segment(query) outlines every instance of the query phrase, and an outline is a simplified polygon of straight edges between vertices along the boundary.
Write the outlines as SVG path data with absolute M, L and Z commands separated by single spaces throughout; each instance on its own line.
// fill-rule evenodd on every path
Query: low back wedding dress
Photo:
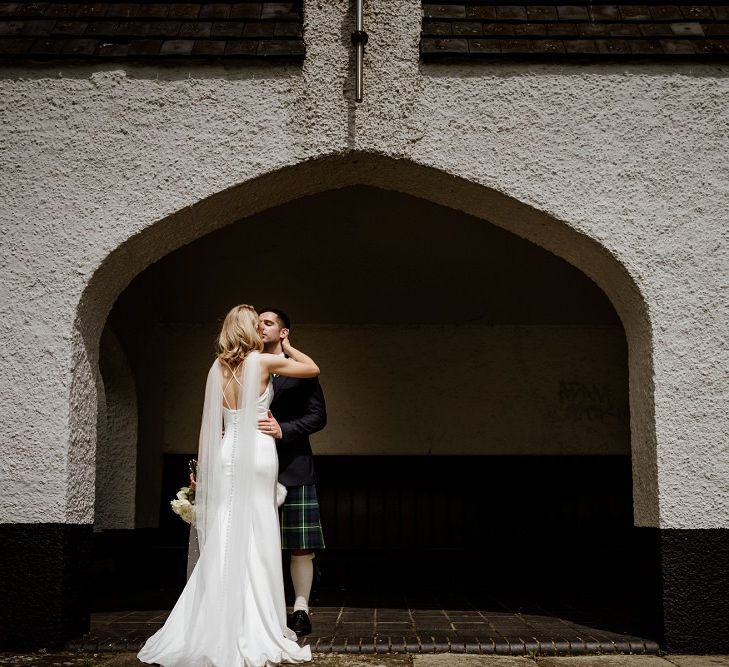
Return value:
M 198 473 L 195 503 L 196 524 L 191 529 L 187 583 L 163 627 L 148 640 L 137 655 L 141 661 L 169 667 L 267 667 L 284 663 L 303 663 L 311 660 L 311 648 L 297 645 L 295 633 L 287 627 L 276 493 L 278 461 L 274 439 L 258 430 L 257 419 L 265 415 L 274 396 L 271 379 L 260 396 L 260 353 L 250 352 L 242 365 L 242 380 L 235 375 L 227 380 L 239 383 L 237 408 L 224 407 L 224 382 L 221 364 L 217 359 L 208 373 L 198 456 Z

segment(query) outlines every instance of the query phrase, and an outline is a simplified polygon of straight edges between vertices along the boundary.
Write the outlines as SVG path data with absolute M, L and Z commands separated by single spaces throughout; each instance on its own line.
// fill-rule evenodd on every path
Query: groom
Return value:
M 259 430 L 275 437 L 279 462 L 279 482 L 287 487 L 286 499 L 280 510 L 280 519 L 282 548 L 291 550 L 290 570 L 296 599 L 293 607 L 292 626 L 298 637 L 311 633 L 308 603 L 312 585 L 314 549 L 325 549 L 321 526 L 313 458 L 309 435 L 323 429 L 326 424 L 326 413 L 323 393 L 317 378 L 303 379 L 290 378 L 275 375 L 273 381 L 274 395 L 267 418 L 259 420 Z M 266 308 L 259 311 L 260 330 L 266 353 L 284 355 L 281 342 L 290 332 L 290 321 L 285 312 L 275 308 Z

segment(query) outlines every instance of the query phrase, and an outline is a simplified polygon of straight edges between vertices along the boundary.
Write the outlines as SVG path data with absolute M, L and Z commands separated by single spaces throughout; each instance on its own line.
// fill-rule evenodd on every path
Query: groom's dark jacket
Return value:
M 271 411 L 281 427 L 282 437 L 276 441 L 279 464 L 279 482 L 287 486 L 307 485 L 317 483 L 309 435 L 324 428 L 327 420 L 324 396 L 317 378 L 302 379 L 279 376 L 273 378 L 274 397 L 270 406 Z

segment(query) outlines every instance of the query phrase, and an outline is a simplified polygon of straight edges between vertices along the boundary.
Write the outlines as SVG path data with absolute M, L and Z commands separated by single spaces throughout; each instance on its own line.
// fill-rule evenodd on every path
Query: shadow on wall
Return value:
M 316 453 L 329 455 L 482 454 L 626 454 L 630 453 L 627 387 L 627 352 L 621 323 L 605 294 L 581 272 L 551 253 L 473 217 L 405 195 L 364 187 L 352 187 L 311 196 L 249 218 L 170 254 L 139 275 L 119 299 L 110 318 L 134 369 L 139 393 L 140 432 L 137 527 L 157 526 L 162 453 L 195 453 L 200 416 L 201 394 L 221 316 L 235 303 L 276 304 L 288 309 L 294 321 L 293 339 L 319 360 L 330 416 L 328 428 L 315 438 Z M 241 261 L 241 252 L 253 239 L 258 246 Z
M 414 593 L 418 599 L 436 599 L 459 591 L 482 600 L 490 610 L 554 615 L 599 628 L 657 639 L 660 635 L 659 587 L 660 575 L 653 535 L 633 527 L 629 456 L 563 457 L 396 457 L 327 456 L 317 458 L 318 485 L 326 547 L 316 555 L 321 575 L 314 589 L 314 606 L 338 605 L 345 598 L 348 606 L 372 607 L 376 600 L 399 599 Z M 163 609 L 173 604 L 185 581 L 188 526 L 164 507 L 159 530 L 136 531 L 130 535 L 108 530 L 97 536 L 96 610 Z M 166 455 L 163 498 L 172 497 L 188 464 L 186 455 Z
M 656 521 L 655 466 L 655 444 L 652 409 L 650 334 L 646 312 L 640 293 L 623 267 L 604 247 L 567 225 L 492 190 L 410 162 L 362 153 L 322 157 L 254 179 L 205 200 L 151 225 L 112 252 L 95 273 L 79 305 L 77 324 L 79 336 L 74 342 L 75 374 L 71 392 L 81 407 L 95 405 L 84 397 L 94 390 L 89 375 L 96 364 L 99 336 L 112 303 L 133 277 L 176 248 L 203 237 L 207 233 L 289 201 L 295 206 L 297 199 L 332 187 L 332 191 L 357 184 L 392 189 L 471 215 L 484 226 L 484 219 L 494 223 L 492 229 L 509 230 L 571 261 L 599 284 L 618 312 L 625 329 L 630 354 L 631 440 L 639 449 L 632 451 L 636 521 L 647 526 Z M 422 248 L 437 248 L 453 234 L 445 225 L 421 247 L 412 242 L 412 233 L 423 221 L 402 211 L 406 206 L 399 209 L 400 216 L 391 230 L 402 242 L 398 245 L 386 234 L 373 249 L 357 246 L 357 236 L 341 237 L 335 253 L 300 256 L 301 273 L 308 276 L 318 266 L 328 270 L 328 286 L 340 284 L 337 260 L 345 261 L 359 250 L 366 266 L 362 283 L 379 275 L 381 257 L 392 247 L 399 251 L 391 254 L 400 261 L 399 283 L 415 288 L 410 293 L 428 294 L 432 281 L 447 280 L 449 269 L 462 263 L 474 264 L 482 270 L 489 267 L 468 251 L 465 257 L 442 254 L 432 266 L 430 282 L 408 283 L 407 270 L 422 257 Z M 71 426 L 73 447 L 77 449 L 95 444 L 94 435 L 86 433 L 89 424 L 97 422 L 81 409 L 74 412 Z M 481 287 L 480 294 L 490 294 L 487 281 L 460 284 L 437 304 L 452 309 L 453 298 Z M 251 238 L 279 251 L 291 245 L 273 233 L 279 225 L 269 226 L 262 235 L 250 234 Z M 266 273 L 253 276 L 256 285 L 276 274 L 278 263 L 267 264 Z M 78 481 L 68 490 L 71 501 L 89 489 Z M 159 464 L 140 469 L 159 480 Z M 379 302 L 400 304 L 389 290 Z M 286 288 L 300 288 L 310 280 L 288 281 Z M 328 218 L 330 231 L 338 231 L 340 219 Z M 148 347 L 155 350 L 155 331 L 149 331 Z M 282 300 L 273 290 L 266 291 L 267 300 Z M 303 302 L 302 310 L 316 317 L 316 310 Z M 472 251 L 477 247 L 461 243 L 460 249 Z M 140 424 L 143 404 L 152 404 L 140 397 Z M 313 301 L 326 302 L 328 311 L 332 300 L 319 298 Z M 378 197 L 384 193 L 382 189 L 371 192 Z M 137 376 L 138 386 L 147 384 Z M 432 310 L 433 298 L 427 304 Z
M 473 513 L 481 498 L 461 496 L 462 518 L 476 534 L 496 536 L 504 551 L 478 541 L 459 546 L 432 546 L 444 535 L 439 506 L 425 504 L 425 524 L 418 494 L 396 513 L 402 525 L 429 525 L 428 544 L 399 544 L 395 573 L 424 572 L 444 554 L 452 554 L 451 570 L 467 572 L 472 583 L 485 562 L 495 566 L 505 587 L 522 571 L 519 587 L 533 587 L 534 566 L 525 578 L 523 568 L 538 561 L 549 577 L 549 563 L 565 566 L 549 582 L 569 582 L 571 564 L 583 563 L 577 577 L 600 576 L 616 552 L 602 547 L 622 531 L 631 532 L 630 436 L 628 431 L 626 335 L 630 350 L 633 427 L 645 448 L 632 469 L 641 471 L 643 516 L 650 516 L 651 420 L 647 321 L 640 296 L 622 267 L 602 247 L 563 224 L 484 188 L 402 161 L 371 156 L 353 155 L 313 162 L 218 195 L 157 224 L 109 258 L 87 296 L 90 305 L 95 291 L 101 301 L 139 273 L 118 301 L 109 320 L 128 357 L 138 387 L 139 441 L 137 551 L 153 571 L 155 558 L 167 573 L 172 592 L 180 582 L 169 558 L 185 549 L 174 536 L 156 528 L 167 494 L 160 484 L 180 484 L 170 461 L 187 459 L 194 425 L 174 430 L 199 408 L 199 397 L 192 388 L 182 403 L 166 401 L 171 388 L 162 378 L 175 378 L 175 387 L 195 387 L 212 358 L 212 339 L 219 319 L 234 302 L 277 303 L 289 309 L 300 336 L 315 346 L 316 330 L 377 331 L 383 358 L 397 360 L 398 352 L 411 349 L 408 331 L 431 331 L 426 348 L 441 337 L 443 350 L 458 350 L 478 371 L 457 377 L 455 396 L 479 397 L 493 383 L 495 364 L 507 375 L 517 359 L 520 384 L 530 390 L 541 371 L 553 399 L 574 422 L 603 422 L 600 446 L 584 432 L 577 451 L 602 455 L 576 457 L 583 467 L 566 465 L 568 436 L 556 439 L 538 392 L 523 400 L 530 410 L 514 411 L 520 393 L 508 384 L 495 393 L 500 424 L 510 405 L 515 429 L 525 423 L 541 437 L 506 440 L 480 439 L 491 456 L 474 458 L 465 452 L 451 460 L 452 471 L 469 472 L 488 462 L 499 471 L 489 487 L 504 493 L 488 496 L 482 512 Z M 422 445 L 417 438 L 400 438 L 386 456 L 352 457 L 358 443 L 339 437 L 332 441 L 329 457 L 321 457 L 322 489 L 336 515 L 325 520 L 338 527 L 346 506 L 370 509 L 350 517 L 360 539 L 375 524 L 392 531 L 387 488 L 373 483 L 364 498 L 339 494 L 358 459 L 370 478 L 387 478 L 387 472 L 434 489 L 437 480 L 424 468 L 411 478 L 412 465 L 397 467 L 396 452 L 409 454 Z M 403 397 L 416 386 L 433 395 L 433 380 L 418 369 L 408 383 L 396 374 L 387 387 L 363 385 L 391 411 L 377 414 L 385 427 L 411 422 L 402 418 Z M 327 556 L 333 580 L 348 585 L 357 553 L 377 554 L 356 540 L 348 546 L 337 527 Z M 537 344 L 511 345 L 509 357 L 471 341 L 472 328 L 493 331 L 522 327 L 536 333 Z M 571 339 L 555 367 L 566 372 L 546 375 L 544 332 L 562 330 L 582 331 L 584 346 L 578 355 Z M 616 484 L 584 485 L 585 471 L 613 458 Z M 448 410 L 447 417 L 472 426 L 495 401 L 483 402 L 465 416 Z M 444 493 L 457 497 L 466 487 L 449 474 Z M 336 403 L 341 390 L 327 387 L 331 415 L 345 413 Z M 538 495 L 548 479 L 556 479 L 563 495 Z M 423 568 L 407 568 L 414 552 L 428 552 Z M 562 513 L 565 501 L 575 496 L 583 513 Z M 416 458 L 442 473 L 445 457 Z M 434 423 L 432 410 L 416 399 L 422 421 Z M 596 504 L 582 502 L 597 488 L 606 492 Z M 80 317 L 93 331 L 93 311 L 81 309 Z M 595 331 L 608 332 L 613 343 L 598 345 Z M 497 480 L 527 480 L 526 486 L 499 486 Z M 112 531 L 103 531 L 96 543 L 114 544 Z M 609 388 L 606 392 L 599 374 L 611 366 Z M 508 459 L 509 445 L 531 456 Z M 600 288 L 579 270 L 544 247 L 567 258 L 598 282 Z M 271 209 L 272 203 L 299 195 L 307 196 Z M 320 356 L 338 356 L 329 341 Z M 366 357 L 362 346 L 348 356 L 356 360 Z M 590 357 L 594 362 L 590 376 L 581 375 Z M 204 237 L 204 233 L 237 220 L 241 221 Z M 196 241 L 154 263 L 178 245 Z M 380 543 L 383 564 L 392 551 Z M 380 441 L 367 437 L 364 453 Z M 325 182 L 338 189 L 316 194 Z M 497 564 L 514 566 L 507 577 Z M 329 373 L 333 379 L 343 366 L 339 362 Z M 627 537 L 627 555 L 637 543 Z M 342 376 L 368 379 L 349 370 Z M 329 428 L 314 447 L 325 444 Z M 506 229 L 545 247 L 532 245 Z M 380 189 L 395 185 L 402 193 Z

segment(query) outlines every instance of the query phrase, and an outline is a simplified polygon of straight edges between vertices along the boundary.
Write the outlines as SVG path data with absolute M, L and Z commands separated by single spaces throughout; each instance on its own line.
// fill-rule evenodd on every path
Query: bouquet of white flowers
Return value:
M 177 493 L 175 499 L 170 502 L 173 511 L 181 517 L 186 522 L 195 526 L 195 490 L 194 486 L 197 475 L 197 461 L 194 459 L 189 462 L 189 466 L 191 475 L 191 486 L 183 486 Z

